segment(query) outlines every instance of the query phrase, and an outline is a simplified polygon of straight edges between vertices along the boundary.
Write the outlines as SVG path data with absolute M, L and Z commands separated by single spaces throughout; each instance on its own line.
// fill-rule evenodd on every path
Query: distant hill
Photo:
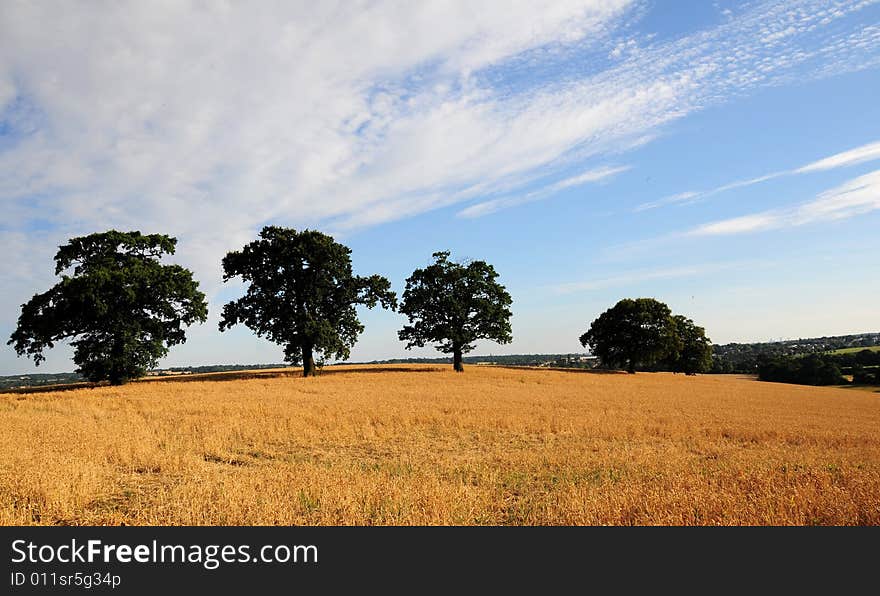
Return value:
M 761 361 L 770 358 L 845 351 L 856 352 L 862 349 L 880 346 L 880 333 L 863 333 L 861 334 L 787 340 L 776 342 L 750 343 L 732 343 L 713 346 L 713 373 L 756 373 Z
M 52 374 L 38 373 L 27 373 L 18 375 L 0 376 L 0 390 L 27 387 L 68 384 L 80 382 L 84 382 L 86 379 L 75 373 L 56 373 Z
M 864 347 L 865 346 L 842 348 L 838 349 L 831 352 L 833 354 L 850 354 L 859 352 L 866 349 L 873 352 L 877 352 L 880 351 L 880 345 L 874 345 L 876 346 Z

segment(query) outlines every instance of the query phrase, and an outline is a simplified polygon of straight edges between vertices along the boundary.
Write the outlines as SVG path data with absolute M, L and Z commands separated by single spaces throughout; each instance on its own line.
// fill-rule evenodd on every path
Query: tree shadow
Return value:
M 104 386 L 110 386 L 107 382 L 96 383 L 83 381 L 85 382 L 51 385 L 43 385 L 0 389 L 0 395 L 9 394 L 33 394 L 69 391 L 73 390 L 94 388 Z
M 845 385 L 833 386 L 854 391 L 860 391 L 870 393 L 880 393 L 880 389 L 877 385 L 857 384 L 853 384 L 849 385 Z

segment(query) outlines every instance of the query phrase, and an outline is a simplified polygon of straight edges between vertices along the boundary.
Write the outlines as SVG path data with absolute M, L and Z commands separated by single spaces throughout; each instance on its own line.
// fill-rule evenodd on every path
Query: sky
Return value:
M 880 4 L 874 1 L 842 0 L 763 2 L 611 0 L 448 1 L 444 2 L 125 2 L 107 3 L 0 2 L 0 337 L 9 338 L 23 302 L 55 283 L 53 255 L 68 238 L 113 229 L 170 234 L 178 239 L 177 253 L 164 261 L 190 267 L 210 302 L 208 323 L 189 328 L 187 344 L 173 347 L 161 366 L 281 362 L 282 349 L 240 326 L 221 334 L 217 328 L 222 304 L 243 294 L 241 283 L 222 283 L 220 258 L 253 239 L 265 224 L 322 230 L 351 248 L 355 273 L 385 275 L 399 293 L 413 269 L 428 265 L 435 251 L 450 250 L 454 259 L 483 259 L 493 264 L 513 298 L 513 343 L 479 342 L 474 354 L 583 352 L 578 338 L 598 315 L 623 297 L 654 297 L 703 326 L 714 343 L 762 341 L 880 331 Z M 365 329 L 350 356 L 353 361 L 438 354 L 429 348 L 406 351 L 395 333 L 407 320 L 396 312 L 360 310 Z M 0 343 L 0 374 L 73 370 L 69 346 L 54 347 L 40 368 Z

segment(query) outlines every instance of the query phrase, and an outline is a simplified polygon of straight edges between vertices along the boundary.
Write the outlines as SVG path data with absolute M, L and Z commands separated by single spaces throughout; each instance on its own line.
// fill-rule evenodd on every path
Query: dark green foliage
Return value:
M 863 385 L 876 385 L 880 384 L 880 369 L 876 368 L 871 369 L 859 368 L 853 369 L 853 383 Z
M 663 303 L 651 298 L 621 299 L 615 306 L 601 314 L 591 325 L 588 331 L 579 338 L 582 345 L 591 347 L 592 351 L 606 367 L 625 367 L 628 372 L 634 373 L 637 367 L 650 366 L 677 352 L 681 346 L 676 334 L 676 327 L 669 307 Z
M 850 383 L 844 375 L 852 375 L 852 384 L 880 385 L 880 352 L 865 349 L 858 352 L 785 356 L 761 357 L 757 366 L 757 370 L 760 380 L 811 385 L 840 385 Z
M 442 353 L 453 353 L 453 368 L 462 373 L 462 354 L 471 351 L 476 340 L 489 339 L 504 344 L 512 341 L 512 332 L 510 323 L 512 299 L 504 287 L 497 282 L 498 275 L 493 267 L 484 261 L 473 261 L 466 264 L 449 261 L 450 252 L 437 252 L 432 255 L 436 262 L 423 269 L 416 269 L 407 280 L 400 311 L 408 317 L 410 323 L 398 332 L 399 340 L 408 342 L 406 348 L 423 347 L 430 342 Z
M 307 230 L 300 232 L 287 228 L 267 226 L 260 233 L 260 239 L 247 244 L 242 250 L 228 253 L 223 259 L 224 282 L 238 275 L 249 284 L 246 295 L 225 305 L 219 327 L 221 332 L 241 322 L 258 334 L 284 346 L 284 360 L 295 365 L 302 363 L 305 376 L 315 375 L 315 352 L 343 360 L 349 357 L 351 348 L 364 328 L 357 316 L 356 305 L 364 305 L 372 309 L 378 302 L 387 308 L 396 308 L 396 299 L 388 280 L 382 276 L 359 277 L 353 275 L 349 248 L 336 242 L 333 238 L 317 231 Z
M 809 385 L 840 385 L 848 382 L 842 375 L 838 366 L 829 358 L 814 354 L 801 357 L 787 358 L 782 357 L 769 359 L 760 362 L 758 368 L 759 380 Z
M 852 375 L 854 384 L 860 384 L 873 385 L 880 384 L 880 351 L 865 349 L 857 352 L 853 352 L 823 355 L 823 358 L 839 367 L 842 374 L 847 375 Z
M 62 275 L 62 280 L 45 293 L 36 295 L 23 306 L 17 327 L 10 340 L 18 354 L 31 356 L 38 366 L 44 359 L 43 350 L 64 339 L 73 338 L 74 358 L 78 373 L 91 381 L 109 380 L 113 384 L 121 384 L 130 379 L 141 376 L 167 354 L 169 347 L 185 342 L 184 326 L 206 321 L 207 313 L 206 301 L 190 271 L 177 265 L 162 265 L 159 261 L 162 254 L 174 254 L 176 239 L 157 234 L 143 235 L 138 231 L 124 233 L 112 230 L 72 239 L 55 254 L 56 275 L 73 267 L 72 275 Z
M 880 351 L 866 349 L 853 353 L 836 355 L 844 366 L 876 366 L 880 365 Z
M 675 315 L 673 319 L 675 326 L 675 333 L 678 339 L 677 348 L 669 357 L 669 368 L 674 372 L 681 372 L 691 375 L 708 371 L 712 365 L 712 345 L 710 340 L 706 337 L 704 328 L 698 326 L 690 319 L 681 315 Z

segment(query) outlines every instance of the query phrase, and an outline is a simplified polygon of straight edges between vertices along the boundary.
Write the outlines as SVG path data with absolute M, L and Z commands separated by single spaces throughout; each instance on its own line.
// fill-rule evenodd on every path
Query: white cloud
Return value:
M 578 282 L 558 284 L 549 288 L 553 293 L 564 294 L 605 289 L 613 287 L 637 285 L 647 281 L 699 277 L 746 267 L 752 267 L 754 263 L 732 262 L 723 262 L 692 265 L 677 267 L 631 271 L 617 275 Z
M 690 234 L 700 236 L 727 235 L 761 231 L 775 228 L 781 225 L 782 219 L 780 215 L 773 212 L 766 212 L 757 214 L 742 216 L 702 225 L 694 229 Z
M 481 217 L 508 208 L 545 199 L 564 189 L 589 183 L 606 180 L 620 173 L 630 169 L 630 166 L 603 166 L 585 172 L 581 174 L 564 179 L 539 190 L 524 194 L 481 202 L 466 208 L 458 212 L 458 217 L 472 218 Z
M 658 200 L 641 204 L 632 210 L 635 212 L 639 212 L 673 204 L 678 204 L 690 202 L 691 200 L 703 196 L 703 193 L 692 191 L 687 191 L 679 193 L 662 198 Z
M 565 57 L 550 50 L 566 45 L 591 60 L 591 50 L 635 41 L 614 39 L 615 20 L 633 4 L 627 0 L 587 2 L 423 3 L 378 2 L 365 7 L 289 3 L 282 9 L 180 3 L 161 7 L 141 3 L 115 4 L 111 10 L 47 3 L 4 3 L 0 9 L 0 89 L 30 108 L 27 119 L 37 127 L 0 156 L 0 197 L 21 202 L 39 194 L 48 197 L 40 210 L 56 212 L 56 222 L 91 229 L 96 225 L 151 226 L 182 234 L 228 236 L 272 220 L 302 225 L 333 219 L 339 228 L 377 223 L 470 198 L 476 186 L 487 196 L 516 180 L 527 182 L 538 173 L 625 148 L 667 122 L 750 87 L 782 81 L 798 64 L 812 70 L 832 64 L 840 72 L 858 67 L 878 50 L 871 36 L 823 29 L 822 23 L 858 9 L 857 3 L 807 1 L 758 7 L 714 29 L 670 42 L 644 42 L 622 62 L 602 72 L 580 66 L 576 77 Z M 520 65 L 519 57 L 552 76 L 517 90 L 480 75 L 481 69 Z M 863 43 L 856 51 L 842 43 L 856 34 Z
M 56 228 L 46 241 L 55 247 L 69 236 L 113 227 L 168 232 L 181 238 L 178 260 L 193 268 L 211 292 L 219 288 L 219 260 L 226 249 L 242 245 L 264 221 L 303 226 L 346 217 L 353 226 L 385 221 L 442 205 L 450 194 L 442 191 L 481 179 L 487 167 L 512 175 L 564 150 L 571 139 L 544 137 L 544 145 L 519 142 L 518 134 L 532 134 L 528 117 L 519 118 L 520 131 L 507 140 L 500 134 L 514 119 L 470 73 L 540 46 L 599 43 L 610 23 L 627 8 L 630 0 L 490 3 L 461 2 L 437 4 L 386 2 L 367 6 L 293 3 L 274 8 L 234 5 L 116 3 L 111 8 L 45 3 L 0 3 L 0 123 L 13 131 L 13 142 L 0 147 L 0 201 L 4 202 L 7 226 L 25 230 L 33 219 L 43 219 Z M 33 289 L 23 279 L 20 288 L 6 288 L 18 300 Z M 519 98 L 522 113 L 530 101 Z
M 703 192 L 691 191 L 680 193 L 651 202 L 641 204 L 632 210 L 638 212 L 674 204 L 688 204 L 707 197 L 731 190 L 750 186 L 780 177 L 785 176 L 823 171 L 856 165 L 880 159 L 880 142 L 874 142 L 821 159 L 801 167 L 791 170 L 776 172 L 749 179 L 729 183 Z
M 792 219 L 793 225 L 803 225 L 819 221 L 845 219 L 872 211 L 880 209 L 880 169 L 849 181 L 833 189 L 822 193 L 814 200 L 802 205 L 795 210 Z
M 880 170 L 876 170 L 822 193 L 811 201 L 785 209 L 773 210 L 719 221 L 702 225 L 690 231 L 687 235 L 704 236 L 731 235 L 776 229 L 850 218 L 859 215 L 880 209 Z
M 556 191 L 571 187 L 580 185 L 591 182 L 595 182 L 606 179 L 629 169 L 631 166 L 607 166 L 587 171 L 581 174 L 560 181 L 550 186 L 551 190 Z
M 702 196 L 707 196 L 738 188 L 748 187 L 769 180 L 779 177 L 785 174 L 785 172 L 777 172 L 760 176 L 744 180 L 736 181 L 722 186 L 702 194 Z
M 855 165 L 871 161 L 880 159 L 880 142 L 875 142 L 816 161 L 799 168 L 793 171 L 795 173 L 806 173 L 827 170 Z

